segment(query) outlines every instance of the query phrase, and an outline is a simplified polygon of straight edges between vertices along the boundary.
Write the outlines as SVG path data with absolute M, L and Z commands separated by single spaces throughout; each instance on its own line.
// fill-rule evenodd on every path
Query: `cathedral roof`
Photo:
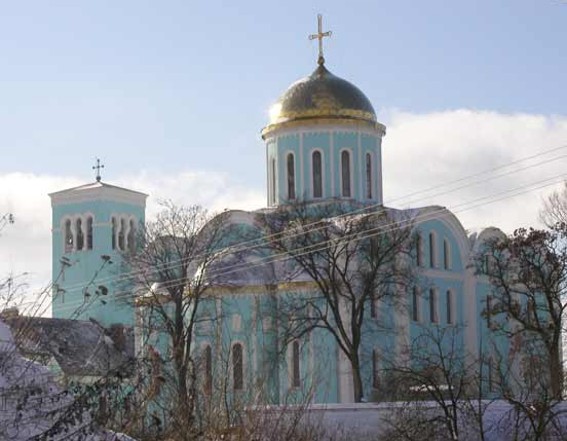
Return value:
M 319 119 L 359 120 L 366 123 L 377 124 L 376 114 L 370 101 L 360 89 L 351 83 L 331 73 L 321 62 L 316 70 L 310 75 L 299 80 L 292 84 L 272 107 L 270 111 L 270 123 L 263 131 L 264 135 L 277 126 L 294 121 L 305 121 Z

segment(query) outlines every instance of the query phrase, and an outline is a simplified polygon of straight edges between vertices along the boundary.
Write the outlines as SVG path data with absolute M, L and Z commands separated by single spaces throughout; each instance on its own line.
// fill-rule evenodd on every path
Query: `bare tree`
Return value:
M 196 324 L 204 318 L 200 314 L 202 305 L 206 298 L 206 292 L 214 283 L 207 271 L 216 258 L 223 244 L 223 236 L 228 233 L 222 229 L 222 216 L 213 218 L 200 206 L 180 207 L 167 201 L 155 221 L 147 223 L 140 239 L 143 243 L 138 251 L 129 255 L 125 262 L 134 275 L 138 293 L 139 310 L 144 312 L 141 325 L 151 346 L 146 352 L 152 360 L 154 382 L 150 383 L 153 389 L 160 389 L 160 382 L 166 382 L 163 388 L 162 402 L 168 402 L 163 408 L 168 428 L 178 439 L 190 439 L 194 437 L 197 386 L 194 354 L 193 348 Z M 152 335 L 157 339 L 152 341 Z
M 543 203 L 543 208 L 540 213 L 540 219 L 550 228 L 560 224 L 567 225 L 567 181 L 563 184 L 563 188 L 559 191 L 555 191 L 546 198 Z
M 291 280 L 309 279 L 316 286 L 311 292 L 280 296 L 281 325 L 286 326 L 286 338 L 288 342 L 301 337 L 316 329 L 323 329 L 331 335 L 350 363 L 355 402 L 360 402 L 364 395 L 361 371 L 361 345 L 369 316 L 375 315 L 378 303 L 395 304 L 399 294 L 411 285 L 412 275 L 410 260 L 412 252 L 412 222 L 396 211 L 384 209 L 349 214 L 349 208 L 338 203 L 324 204 L 300 204 L 284 206 L 260 216 L 259 221 L 268 234 L 268 244 L 277 255 L 285 255 L 289 260 L 285 277 Z
M 482 358 L 477 359 L 464 351 L 462 328 L 456 326 L 438 327 L 424 327 L 421 332 L 410 344 L 406 351 L 408 359 L 401 363 L 396 359 L 391 359 L 385 373 L 393 385 L 395 398 L 408 403 L 399 408 L 397 417 L 390 420 L 391 427 L 390 436 L 398 439 L 421 440 L 426 432 L 434 439 L 450 439 L 455 441 L 473 439 L 485 440 L 484 414 L 488 404 L 482 400 L 485 383 Z
M 477 271 L 488 276 L 492 287 L 492 304 L 484 313 L 495 317 L 492 326 L 495 332 L 503 333 L 509 336 L 519 348 L 530 348 L 530 352 L 537 355 L 541 378 L 546 380 L 552 399 L 561 399 L 563 392 L 563 367 L 561 355 L 561 337 L 563 329 L 563 318 L 567 304 L 567 229 L 562 225 L 558 225 L 549 230 L 519 229 L 508 237 L 495 239 L 488 242 L 477 258 Z

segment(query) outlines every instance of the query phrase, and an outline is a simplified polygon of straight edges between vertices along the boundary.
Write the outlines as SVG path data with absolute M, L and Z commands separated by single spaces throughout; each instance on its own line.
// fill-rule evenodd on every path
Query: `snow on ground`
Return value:
M 69 441 L 131 441 L 132 438 L 95 428 L 87 409 L 81 408 L 69 393 L 58 386 L 49 370 L 45 367 L 22 357 L 16 349 L 10 329 L 0 319 L 0 440 L 13 441 L 23 441 L 39 439 L 43 436 L 49 437 L 50 441 L 64 440 Z

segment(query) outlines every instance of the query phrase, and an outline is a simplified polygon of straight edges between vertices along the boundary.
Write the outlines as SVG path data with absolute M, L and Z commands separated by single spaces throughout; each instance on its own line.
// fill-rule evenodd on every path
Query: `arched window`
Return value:
M 312 168 L 313 190 L 313 198 L 322 198 L 322 157 L 320 151 L 314 151 L 312 155 Z
M 272 158 L 271 163 L 271 203 L 274 204 L 276 203 L 276 160 Z
M 430 322 L 432 323 L 436 323 L 438 322 L 437 313 L 437 295 L 436 291 L 432 288 L 429 293 L 429 306 Z
M 449 241 L 446 239 L 444 239 L 443 246 L 443 251 L 444 269 L 448 271 L 451 267 L 451 251 Z
M 453 295 L 452 291 L 448 290 L 446 293 L 446 307 L 447 323 L 449 324 L 453 324 L 454 319 L 453 314 Z
M 211 346 L 207 345 L 204 349 L 203 354 L 204 381 L 204 392 L 208 395 L 210 395 L 212 391 L 212 384 L 213 380 L 212 375 L 212 351 Z
M 233 383 L 233 390 L 243 390 L 243 372 L 244 368 L 243 363 L 243 349 L 241 343 L 235 343 L 232 348 L 232 361 Z
M 126 223 L 125 219 L 120 219 L 120 224 L 118 236 L 118 249 L 122 251 L 126 250 L 125 249 L 125 239 L 126 227 Z
M 293 201 L 296 197 L 295 190 L 295 172 L 294 155 L 290 152 L 287 156 L 287 177 L 288 199 Z
M 73 233 L 71 223 L 71 219 L 70 221 L 69 219 L 65 221 L 65 233 L 64 231 L 65 237 L 64 235 L 65 243 L 65 252 L 69 252 L 73 251 L 73 244 L 74 242 L 73 237 Z
M 131 253 L 134 253 L 136 248 L 136 228 L 134 220 L 131 219 L 129 223 L 129 228 L 128 235 L 127 239 L 128 249 Z
M 82 219 L 78 218 L 75 222 L 76 236 L 76 249 L 78 250 L 82 250 L 84 245 L 84 237 L 82 227 Z
M 421 234 L 418 233 L 416 237 L 416 262 L 417 266 L 422 267 L 423 265 L 423 240 Z
M 92 216 L 88 216 L 90 217 L 87 217 L 87 248 L 88 250 L 92 250 L 93 246 L 93 220 Z
M 291 381 L 291 386 L 295 388 L 300 387 L 300 346 L 298 341 L 294 341 L 292 344 L 292 354 L 291 366 L 292 370 Z
M 350 180 L 351 182 L 350 159 L 350 153 L 344 149 L 341 154 L 341 169 L 342 191 L 342 197 L 351 197 L 351 185 Z
M 418 322 L 420 318 L 419 299 L 419 293 L 418 288 L 414 286 L 412 290 L 412 297 L 411 301 L 412 311 L 412 320 L 416 322 Z
M 116 249 L 117 227 L 117 222 L 116 218 L 112 217 L 111 221 L 112 227 L 112 233 L 111 231 L 112 237 L 112 249 L 114 250 Z
M 380 382 L 379 361 L 379 353 L 377 349 L 374 349 L 372 355 L 372 386 L 375 390 L 380 388 Z
M 432 231 L 429 235 L 429 249 L 430 267 L 433 268 L 437 267 L 436 254 L 436 246 L 435 235 Z
M 366 155 L 366 198 L 368 199 L 372 199 L 372 181 L 373 183 L 372 176 L 372 156 L 369 152 Z

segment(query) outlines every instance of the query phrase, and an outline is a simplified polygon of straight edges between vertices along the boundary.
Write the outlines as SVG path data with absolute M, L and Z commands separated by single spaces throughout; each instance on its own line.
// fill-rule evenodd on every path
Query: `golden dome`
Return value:
M 342 119 L 363 121 L 375 125 L 377 121 L 375 112 L 372 105 L 363 92 L 351 83 L 334 75 L 321 63 L 312 74 L 293 83 L 273 106 L 270 111 L 270 124 L 263 130 L 264 134 L 279 125 L 293 121 L 320 119 Z

